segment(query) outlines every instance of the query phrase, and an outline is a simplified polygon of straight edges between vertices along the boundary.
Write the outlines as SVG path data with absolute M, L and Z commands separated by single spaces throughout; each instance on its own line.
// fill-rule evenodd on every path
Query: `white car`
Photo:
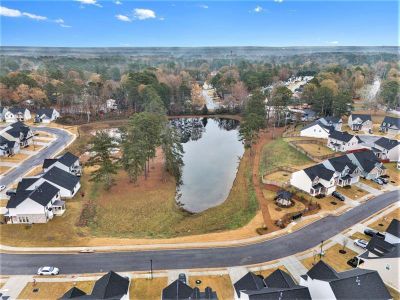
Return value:
M 355 245 L 364 249 L 366 249 L 367 245 L 368 245 L 368 241 L 360 239 L 356 239 L 354 242 Z
M 0 185 L 0 192 L 6 189 L 6 186 L 4 185 Z
M 44 266 L 39 268 L 37 274 L 40 275 L 58 275 L 59 273 L 59 269 L 55 267 L 48 266 Z

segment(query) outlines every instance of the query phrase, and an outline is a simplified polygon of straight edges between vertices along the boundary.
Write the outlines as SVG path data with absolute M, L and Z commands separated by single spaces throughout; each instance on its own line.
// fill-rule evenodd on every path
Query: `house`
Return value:
M 313 122 L 302 128 L 300 132 L 300 136 L 318 138 L 327 139 L 329 136 L 330 131 L 332 130 L 332 127 L 324 125 L 323 123 L 318 120 Z
M 46 172 L 51 169 L 51 168 L 56 167 L 62 170 L 70 173 L 74 175 L 79 176 L 81 175 L 81 166 L 78 157 L 69 152 L 66 152 L 66 153 L 54 159 L 45 159 L 42 166 L 43 171 Z
M 393 134 L 399 134 L 400 132 L 400 118 L 385 116 L 385 117 L 380 126 L 380 130 L 381 132 L 385 132 Z
M 209 287 L 204 288 L 206 289 L 202 293 L 198 287 L 193 288 L 186 284 L 180 280 L 176 280 L 162 290 L 161 300 L 182 300 L 197 299 L 218 300 L 217 293 Z
M 361 144 L 362 142 L 358 136 L 355 136 L 346 132 L 336 131 L 338 130 L 332 130 L 329 135 L 327 145 L 329 148 L 335 151 L 346 152 L 352 150 L 360 149 L 361 148 Z
M 46 223 L 54 217 L 54 215 L 62 215 L 65 210 L 65 202 L 60 200 L 60 192 L 58 188 L 46 182 L 44 182 L 33 190 L 19 190 L 15 195 L 11 196 L 6 207 L 7 211 L 5 215 L 5 219 L 8 224 L 16 224 L 27 223 L 31 224 L 36 223 Z
M 16 154 L 20 151 L 20 144 L 19 142 L 7 140 L 7 139 L 0 135 L 0 157 L 5 156 L 12 156 Z
M 338 117 L 328 116 L 324 117 L 319 119 L 319 120 L 322 124 L 326 126 L 333 127 L 334 130 L 341 131 L 342 125 L 342 119 Z
M 282 299 L 282 300 L 287 299 L 311 299 L 311 297 L 307 287 L 297 285 L 289 274 L 279 269 L 277 269 L 270 275 L 264 279 L 260 276 L 256 275 L 251 272 L 248 273 L 234 284 L 235 292 L 235 299 Z
M 30 127 L 21 122 L 18 121 L 8 126 L 2 130 L 0 132 L 0 136 L 1 136 L 8 141 L 13 141 L 18 142 L 21 147 L 26 147 L 32 144 L 34 135 Z
M 392 244 L 400 244 L 400 223 L 398 219 L 393 219 L 389 225 L 386 231 L 385 237 L 385 241 L 386 241 Z
M 60 299 L 98 299 L 129 300 L 129 289 L 130 281 L 128 277 L 124 277 L 112 271 L 111 271 L 106 274 L 96 281 L 91 293 L 87 295 L 86 293 L 81 290 L 74 287 L 67 291 Z
M 338 174 L 338 185 L 342 187 L 351 185 L 359 181 L 359 179 L 361 172 L 359 168 L 354 164 L 352 162 L 346 155 L 333 158 L 323 161 L 322 163 L 326 168 L 335 172 Z
M 29 110 L 25 108 L 24 108 L 12 107 L 14 108 L 10 108 L 5 112 L 4 117 L 5 121 L 9 123 L 13 123 L 19 121 L 23 122 L 31 119 L 31 115 Z
M 400 160 L 400 143 L 398 140 L 385 138 L 386 137 L 382 137 L 380 138 L 374 142 L 374 146 L 372 149 L 377 157 L 383 160 L 388 160 L 392 162 L 396 162 Z
M 5 114 L 7 110 L 7 108 L 3 107 L 0 106 L 0 122 L 4 122 L 5 120 Z
M 338 175 L 336 172 L 326 168 L 323 164 L 318 164 L 295 172 L 291 174 L 290 184 L 293 186 L 308 193 L 312 196 L 325 195 L 329 195 L 336 190 L 336 187 L 338 179 Z
M 354 164 L 361 170 L 360 176 L 366 179 L 374 179 L 383 175 L 386 173 L 386 169 L 381 161 L 377 158 L 372 150 L 366 150 L 347 154 L 347 156 L 352 162 Z
M 56 120 L 60 115 L 58 111 L 53 108 L 41 108 L 43 109 L 39 109 L 36 111 L 36 115 L 34 121 L 36 123 L 49 123 Z
M 372 119 L 370 114 L 351 114 L 348 119 L 348 126 L 354 131 L 368 131 L 372 129 Z
M 57 187 L 60 191 L 61 197 L 66 198 L 70 198 L 74 197 L 76 193 L 77 193 L 81 186 L 79 181 L 79 177 L 73 175 L 57 167 L 53 167 L 42 175 L 34 184 L 35 185 L 41 184 L 42 182 L 46 181 L 51 184 Z
M 343 272 L 337 272 L 322 260 L 321 260 L 309 270 L 306 275 L 302 275 L 299 284 L 308 288 L 312 299 L 392 299 L 392 297 L 388 291 L 382 279 L 377 271 L 357 268 L 355 269 Z
M 106 101 L 106 105 L 107 111 L 117 110 L 118 108 L 117 101 L 114 99 L 107 99 Z

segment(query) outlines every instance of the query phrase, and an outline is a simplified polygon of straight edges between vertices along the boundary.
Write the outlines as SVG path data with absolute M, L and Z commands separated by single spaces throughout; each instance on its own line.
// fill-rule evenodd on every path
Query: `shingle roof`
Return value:
M 59 162 L 68 167 L 71 167 L 79 158 L 71 153 L 69 152 L 67 152 L 60 157 L 58 159 Z
M 316 125 L 318 125 L 324 129 L 328 130 L 326 131 L 328 132 L 334 128 L 332 126 L 328 126 L 324 124 L 318 120 L 316 121 L 315 121 L 303 127 L 301 130 L 303 130 L 307 129 Z
M 14 114 L 22 113 L 23 114 L 25 112 L 26 108 L 13 107 L 8 110 Z
M 383 299 L 392 299 L 392 298 L 380 276 L 377 271 L 361 269 L 355 269 L 350 271 L 339 273 L 341 278 L 329 282 L 336 299 Z
M 176 280 L 162 290 L 162 300 L 170 300 L 183 299 L 187 299 L 191 296 L 193 292 L 193 288 L 192 288 L 181 281 L 180 280 Z
M 123 277 L 116 273 L 111 271 L 106 274 L 96 281 L 92 291 L 91 296 L 100 299 L 118 299 L 124 295 L 127 294 L 129 286 L 129 278 Z
M 329 280 L 338 279 L 339 277 L 337 272 L 331 267 L 322 260 L 320 260 L 317 264 L 312 267 L 307 273 L 308 276 L 313 279 L 326 280 L 324 281 Z
M 285 272 L 279 269 L 278 269 L 274 271 L 274 272 L 264 279 L 264 282 L 268 288 L 290 288 L 295 286 L 296 284 L 293 280 L 291 276 Z
M 320 119 L 323 123 L 324 121 L 328 123 L 337 124 L 341 122 L 341 118 L 337 117 L 329 116 L 327 116 Z
M 53 167 L 45 173 L 42 177 L 44 179 L 50 182 L 67 189 L 71 191 L 73 191 L 73 190 L 79 181 L 79 178 L 75 176 L 56 167 Z
M 303 170 L 311 180 L 312 181 L 317 177 L 321 178 L 328 181 L 332 178 L 335 172 L 326 168 L 326 167 L 321 164 L 319 164 L 306 168 Z
M 45 159 L 43 163 L 42 168 L 45 169 L 49 167 L 58 161 L 56 160 L 58 159 Z
M 252 272 L 248 272 L 247 274 L 237 281 L 234 285 L 235 290 L 238 296 L 240 295 L 240 291 L 245 290 L 257 290 L 261 289 L 265 287 L 264 281 L 263 281 L 262 277 L 258 276 Z
M 398 129 L 400 129 L 400 118 L 393 117 L 389 116 L 385 116 L 384 120 L 382 122 L 381 126 L 384 127 L 392 127 Z
M 64 294 L 60 299 L 69 299 L 76 298 L 81 296 L 86 295 L 86 293 L 78 288 L 74 287 L 73 287 Z
M 40 186 L 35 189 L 30 195 L 29 198 L 42 205 L 42 206 L 46 206 L 54 197 L 59 191 L 59 189 L 47 182 L 43 182 Z
M 17 190 L 17 191 L 29 189 L 28 188 L 31 186 L 37 181 L 40 179 L 38 178 L 32 177 L 28 177 L 26 178 L 22 178 L 22 180 L 18 183 Z
M 347 155 L 341 155 L 343 156 L 336 157 L 329 159 L 328 160 L 335 170 L 335 171 L 340 172 L 341 172 L 345 169 L 346 165 L 350 170 L 350 173 L 354 172 L 354 171 L 357 167 L 356 165 L 352 163 L 352 162 L 348 157 Z
M 363 151 L 352 153 L 361 166 L 365 172 L 369 172 L 374 169 L 377 163 L 381 163 L 380 162 L 373 152 L 374 151 L 368 150 L 364 150 L 366 151 Z
M 396 140 L 392 139 L 384 138 L 386 137 L 381 137 L 381 138 L 375 141 L 375 144 L 385 149 L 390 150 L 400 144 L 400 142 Z
M 363 122 L 363 123 L 367 121 L 371 121 L 372 119 L 370 114 L 352 114 L 351 116 L 353 121 L 358 118 Z
M 395 236 L 400 238 L 400 223 L 398 219 L 393 219 L 389 225 L 386 231 L 386 232 L 391 234 Z
M 12 195 L 7 203 L 7 204 L 6 208 L 15 208 L 20 204 L 27 199 L 32 192 L 33 191 L 19 191 L 14 195 Z
M 355 135 L 350 134 L 347 132 L 342 132 L 334 130 L 330 132 L 329 137 L 340 141 L 346 142 L 346 143 L 350 141 L 354 136 Z
M 41 108 L 36 111 L 36 115 L 40 116 L 40 117 L 44 115 L 49 118 L 51 118 L 54 110 L 53 108 Z
M 250 300 L 278 300 L 276 299 L 283 300 L 305 300 L 312 299 L 308 288 L 306 287 L 297 285 L 297 286 L 290 288 L 264 288 L 259 290 L 247 291 L 243 292 L 248 295 Z

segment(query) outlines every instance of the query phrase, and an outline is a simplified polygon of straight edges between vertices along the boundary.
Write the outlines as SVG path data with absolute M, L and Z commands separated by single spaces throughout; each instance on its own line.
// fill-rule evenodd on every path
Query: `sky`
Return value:
M 70 47 L 112 47 L 183 46 L 193 47 L 200 46 L 380 46 L 398 46 L 398 15 L 399 9 L 397 1 L 306 1 L 287 0 L 251 1 L 179 1 L 73 0 L 67 1 L 1 0 L 0 5 L 0 41 L 2 46 L 47 46 Z

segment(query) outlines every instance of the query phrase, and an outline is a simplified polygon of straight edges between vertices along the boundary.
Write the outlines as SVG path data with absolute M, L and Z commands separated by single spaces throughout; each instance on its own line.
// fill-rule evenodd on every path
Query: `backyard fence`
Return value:
M 306 140 L 290 141 L 288 142 L 289 146 L 290 146 L 308 157 L 312 160 L 316 162 L 318 162 L 331 158 L 338 156 L 336 155 L 338 154 L 334 153 L 323 155 L 313 155 L 305 150 L 298 145 L 301 144 L 313 144 L 320 145 L 325 147 L 326 146 L 325 142 L 321 142 L 323 141 L 308 139 L 310 140 Z

